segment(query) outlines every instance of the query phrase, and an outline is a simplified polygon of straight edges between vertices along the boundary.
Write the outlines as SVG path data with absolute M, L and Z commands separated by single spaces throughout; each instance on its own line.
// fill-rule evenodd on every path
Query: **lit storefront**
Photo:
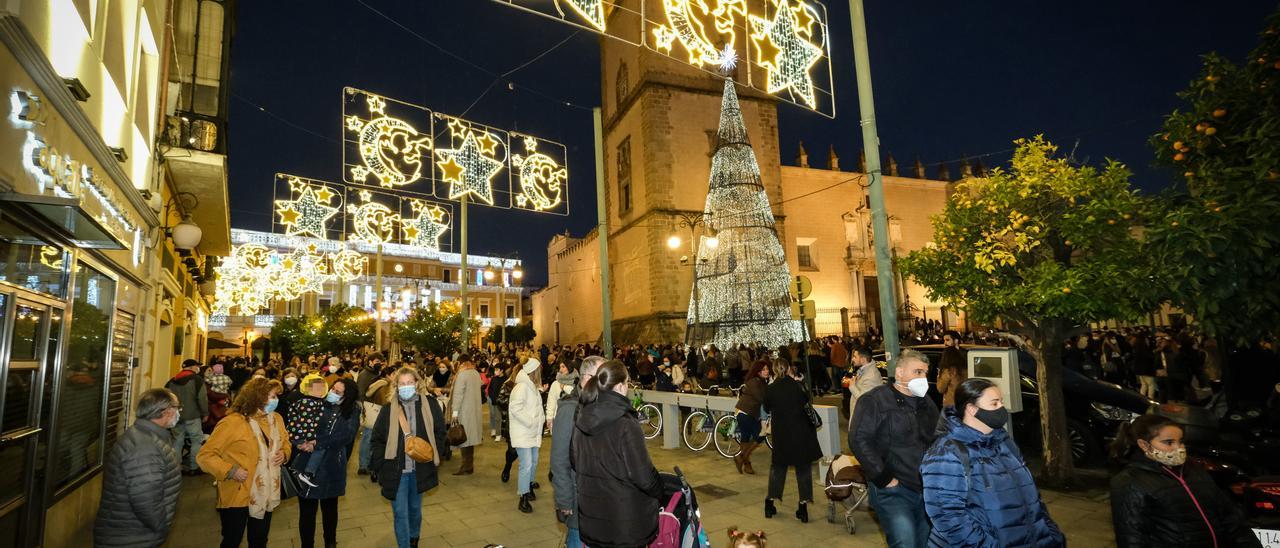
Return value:
M 148 235 L 154 235 L 159 222 L 133 181 L 145 182 L 152 165 L 147 147 L 110 148 L 102 136 L 115 127 L 90 118 L 102 101 L 84 109 L 76 88 L 58 74 L 28 27 L 26 10 L 21 18 L 0 11 L 0 90 L 4 95 L 0 125 L 0 386 L 0 464 L 0 546 L 64 546 L 83 536 L 91 525 L 101 489 L 101 464 L 128 414 L 132 371 L 137 362 L 135 329 L 152 289 L 145 274 Z M 119 119 L 126 134 L 136 125 L 127 107 Z

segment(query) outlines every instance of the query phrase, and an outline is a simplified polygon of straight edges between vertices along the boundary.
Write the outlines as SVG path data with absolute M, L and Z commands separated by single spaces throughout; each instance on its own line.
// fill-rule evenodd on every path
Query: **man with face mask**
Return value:
M 882 385 L 867 392 L 858 399 L 848 438 L 850 448 L 861 465 L 867 479 L 872 504 L 876 511 L 889 546 L 893 548 L 921 548 L 928 545 L 930 527 L 922 496 L 923 486 L 919 470 L 924 453 L 934 440 L 940 411 L 927 395 L 929 388 L 927 377 L 929 364 L 928 357 L 917 351 L 906 349 L 897 356 L 894 384 Z
M 159 546 L 165 543 L 174 517 L 182 483 L 182 471 L 171 441 L 171 430 L 179 421 L 181 410 L 176 394 L 166 389 L 158 388 L 145 391 L 138 401 L 135 422 L 118 440 L 109 453 L 104 464 L 103 490 L 94 528 L 94 546 Z

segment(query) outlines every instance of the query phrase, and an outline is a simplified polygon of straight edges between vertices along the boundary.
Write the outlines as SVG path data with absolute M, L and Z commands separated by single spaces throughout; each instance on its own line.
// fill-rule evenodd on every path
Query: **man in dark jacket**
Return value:
M 861 465 L 869 484 L 871 502 L 877 513 L 888 544 L 892 547 L 914 548 L 927 546 L 930 527 L 922 496 L 923 486 L 919 470 L 924 454 L 935 438 L 939 415 L 938 407 L 926 396 L 928 389 L 928 357 L 917 351 L 904 349 L 897 359 L 894 384 L 875 387 L 858 399 L 849 434 L 849 446 Z
M 119 439 L 108 455 L 104 465 L 103 489 L 94 528 L 94 547 L 156 547 L 165 544 L 174 516 L 182 484 L 182 475 L 178 457 L 172 444 L 170 431 L 178 421 L 180 410 L 177 397 L 168 389 L 152 389 L 143 393 L 136 407 L 136 421 Z
M 184 444 L 189 441 L 191 446 L 187 457 L 184 475 L 198 475 L 202 474 L 195 460 L 203 443 L 203 435 L 202 425 L 209 412 L 207 386 L 199 372 L 200 362 L 193 359 L 188 359 L 183 362 L 183 369 L 164 386 L 177 396 L 181 413 L 178 423 L 174 430 L 173 447 L 176 454 L 181 457 Z
M 566 543 L 567 548 L 575 548 L 583 545 L 580 538 L 577 511 L 577 491 L 576 486 L 577 476 L 572 466 L 572 444 L 574 424 L 578 414 L 579 398 L 578 390 L 573 390 L 559 401 L 552 428 L 551 465 L 552 481 L 557 517 L 568 529 Z M 595 375 L 599 367 L 606 360 L 599 356 L 590 356 L 583 360 L 579 369 L 579 388 Z

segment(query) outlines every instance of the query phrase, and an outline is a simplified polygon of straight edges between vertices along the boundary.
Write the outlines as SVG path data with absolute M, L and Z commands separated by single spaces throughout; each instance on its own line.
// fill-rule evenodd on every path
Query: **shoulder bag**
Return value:
M 409 426 L 405 415 L 403 406 L 396 406 L 399 410 L 398 418 L 405 440 L 405 452 L 410 458 L 419 463 L 434 461 L 434 451 L 430 443 L 420 437 L 414 436 L 409 433 Z M 432 425 L 422 425 L 426 428 L 430 428 Z M 425 401 L 420 404 L 426 404 Z
M 807 394 L 804 390 L 802 386 L 800 386 L 801 391 L 805 398 L 803 406 L 804 413 L 810 424 L 817 430 L 822 428 L 823 422 L 820 416 L 813 407 L 810 402 Z

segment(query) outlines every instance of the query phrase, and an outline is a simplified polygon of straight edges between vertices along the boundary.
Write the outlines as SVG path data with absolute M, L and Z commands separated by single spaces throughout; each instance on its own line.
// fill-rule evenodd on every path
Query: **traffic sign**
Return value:
M 816 318 L 816 306 L 814 300 L 804 300 L 791 303 L 791 315 L 794 320 L 810 320 Z
M 793 277 L 789 285 L 790 294 L 793 300 L 800 301 L 808 298 L 812 291 L 812 284 L 807 276 L 798 275 Z

